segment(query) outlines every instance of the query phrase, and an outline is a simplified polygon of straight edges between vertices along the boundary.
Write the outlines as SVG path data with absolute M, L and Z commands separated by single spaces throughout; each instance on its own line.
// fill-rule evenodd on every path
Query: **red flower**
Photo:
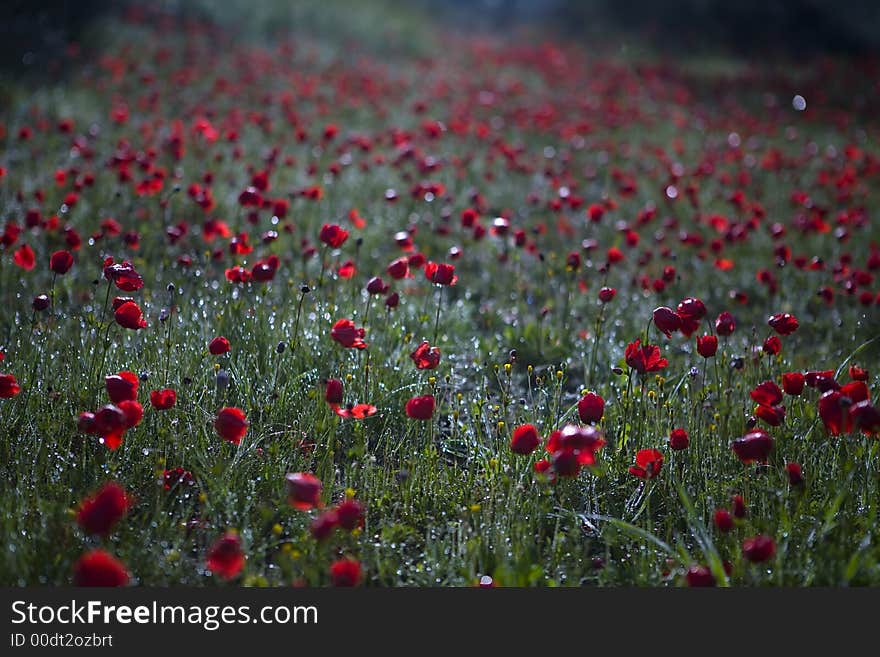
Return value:
M 856 365 L 849 366 L 848 372 L 851 379 L 855 381 L 867 381 L 869 378 L 869 372 L 866 370 Z
M 320 541 L 327 538 L 339 524 L 338 515 L 335 510 L 328 510 L 318 515 L 310 524 L 310 532 L 315 540 Z
M 669 444 L 671 449 L 676 451 L 686 449 L 689 445 L 689 436 L 685 429 L 677 428 L 671 431 L 669 438 Z
M 782 392 L 776 384 L 772 381 L 765 381 L 754 388 L 750 393 L 750 397 L 757 403 L 762 405 L 771 406 L 779 404 L 783 399 Z
M 524 455 L 529 455 L 537 448 L 541 441 L 540 436 L 535 426 L 531 424 L 526 424 L 518 427 L 514 430 L 510 444 L 511 451 L 517 454 Z
M 441 355 L 439 348 L 430 346 L 429 342 L 425 340 L 410 354 L 410 358 L 414 361 L 416 368 L 420 370 L 427 369 L 432 369 L 436 368 L 440 361 Z
M 682 323 L 681 317 L 668 307 L 663 306 L 656 308 L 653 312 L 653 321 L 657 328 L 664 333 L 667 337 L 671 337 L 671 335 L 681 329 Z
M 757 462 L 766 463 L 768 457 L 774 445 L 774 440 L 769 434 L 762 430 L 758 429 L 746 434 L 742 437 L 733 441 L 731 445 L 731 448 L 739 459 L 745 464 Z
M 103 274 L 106 279 L 113 282 L 118 289 L 128 292 L 132 292 L 143 288 L 143 280 L 141 276 L 134 268 L 130 262 L 126 261 L 114 264 L 113 257 L 105 259 L 104 263 Z
M 363 339 L 365 332 L 365 328 L 356 328 L 354 322 L 348 319 L 340 319 L 335 323 L 331 329 L 331 337 L 345 348 L 352 348 L 363 349 L 369 346 Z
M 129 575 L 123 564 L 105 551 L 100 549 L 95 549 L 81 556 L 74 566 L 73 582 L 75 586 L 94 587 L 116 587 L 125 586 L 129 580 Z
M 727 311 L 723 311 L 717 318 L 715 324 L 716 333 L 721 336 L 729 336 L 735 331 L 736 325 L 735 319 L 731 313 Z
M 677 313 L 681 319 L 681 332 L 688 337 L 699 327 L 700 322 L 708 311 L 702 301 L 693 297 L 687 297 L 680 302 L 677 307 Z
M 364 507 L 361 503 L 354 499 L 347 499 L 337 505 L 336 510 L 339 526 L 348 531 L 352 531 L 357 528 L 363 525 L 364 517 Z
M 744 540 L 742 546 L 742 551 L 744 558 L 753 563 L 759 563 L 766 562 L 774 556 L 776 551 L 776 547 L 775 542 L 772 537 L 764 535 L 758 535 Z
M 119 409 L 123 412 L 125 420 L 125 428 L 128 429 L 138 425 L 143 417 L 143 408 L 141 404 L 134 400 L 124 400 L 118 403 Z
M 324 224 L 320 231 L 319 238 L 321 242 L 332 248 L 339 248 L 347 239 L 349 235 L 348 231 L 335 224 Z
M 729 531 L 733 528 L 734 524 L 733 518 L 728 510 L 724 509 L 716 509 L 714 513 L 713 520 L 714 524 L 718 530 L 725 533 Z
M 286 479 L 288 503 L 296 509 L 301 511 L 305 511 L 321 506 L 321 494 L 323 489 L 322 482 L 312 474 L 300 472 L 298 473 L 290 473 L 286 475 Z
M 771 426 L 779 426 L 784 420 L 786 412 L 786 408 L 782 405 L 774 406 L 757 405 L 755 409 L 755 414 L 762 420 Z
M 433 415 L 435 408 L 435 398 L 431 395 L 424 395 L 411 398 L 405 405 L 405 411 L 407 416 L 413 419 L 422 420 L 429 420 Z
M 333 586 L 340 587 L 352 587 L 357 586 L 361 579 L 362 574 L 360 562 L 347 557 L 333 562 L 330 567 L 330 575 Z
M 181 467 L 170 469 L 163 470 L 163 490 L 169 491 L 176 486 L 184 487 L 185 486 L 193 486 L 195 483 L 192 473 Z
M 610 302 L 615 296 L 617 292 L 615 288 L 608 287 L 604 287 L 600 289 L 598 294 L 599 300 L 604 304 Z
M 0 374 L 0 398 L 12 398 L 20 393 L 21 389 L 15 376 L 10 374 Z
M 433 283 L 445 286 L 451 286 L 456 284 L 458 278 L 454 273 L 455 267 L 449 264 L 430 261 L 425 264 L 424 272 L 427 279 Z
M 72 254 L 65 250 L 60 250 L 53 253 L 50 258 L 50 270 L 56 274 L 63 275 L 67 273 L 71 268 L 74 262 Z
M 636 465 L 629 468 L 630 474 L 643 479 L 651 479 L 659 475 L 663 462 L 663 457 L 662 453 L 655 449 L 643 449 L 636 453 Z
M 801 394 L 804 388 L 805 382 L 805 376 L 799 372 L 790 372 L 782 374 L 782 386 L 785 393 L 791 396 L 797 396 Z
M 776 336 L 769 336 L 764 342 L 762 348 L 763 352 L 768 355 L 773 356 L 777 355 L 781 353 L 782 345 L 781 340 Z
M 123 487 L 115 482 L 108 482 L 103 486 L 92 496 L 86 498 L 81 504 L 76 518 L 77 522 L 86 533 L 107 535 L 116 523 L 124 516 L 131 505 L 131 500 L 127 495 Z
M 780 335 L 786 336 L 792 334 L 798 329 L 799 325 L 797 318 L 790 314 L 786 313 L 779 313 L 771 316 L 768 320 L 768 324 Z
M 93 421 L 91 425 L 92 432 L 100 436 L 101 440 L 111 451 L 117 449 L 122 443 L 122 438 L 127 426 L 127 417 L 123 410 L 117 406 L 109 404 L 99 409 L 94 415 Z
M 229 531 L 214 542 L 208 551 L 206 564 L 209 570 L 223 579 L 228 580 L 233 578 L 240 573 L 245 563 L 245 555 L 241 547 L 241 539 L 236 532 Z
M 696 340 L 697 350 L 700 356 L 704 358 L 709 358 L 716 355 L 718 344 L 717 336 L 711 335 L 698 336 Z
M 229 352 L 231 347 L 228 339 L 222 336 L 218 336 L 211 340 L 208 346 L 210 354 L 215 355 L 215 356 L 224 354 Z
M 388 274 L 392 279 L 399 280 L 409 276 L 409 268 L 408 259 L 405 257 L 401 257 L 396 259 L 389 264 L 386 270 Z
M 733 516 L 738 519 L 742 519 L 746 517 L 747 513 L 747 508 L 743 497 L 737 494 L 732 496 L 731 501 L 731 511 Z
M 147 324 L 143 317 L 142 310 L 137 304 L 132 301 L 126 301 L 117 308 L 114 314 L 116 322 L 121 326 L 128 329 L 137 330 L 145 328 Z
M 363 419 L 373 415 L 378 411 L 377 407 L 364 403 L 351 405 L 345 407 L 341 407 L 336 405 L 332 405 L 334 412 L 340 417 L 352 419 Z
M 268 258 L 260 260 L 254 263 L 251 272 L 251 278 L 256 281 L 261 282 L 267 282 L 273 280 L 280 265 L 279 258 L 275 255 L 270 255 Z
M 225 407 L 218 412 L 214 422 L 214 427 L 221 438 L 235 445 L 239 445 L 246 432 L 249 424 L 244 413 L 241 409 L 233 407 Z
M 604 414 L 605 400 L 596 393 L 590 392 L 580 399 L 577 406 L 578 414 L 581 421 L 585 423 L 598 423 L 602 418 Z
M 390 290 L 389 285 L 385 283 L 381 277 L 376 276 L 369 280 L 366 287 L 367 294 L 374 295 L 384 294 Z
M 129 371 L 123 371 L 115 375 L 105 376 L 105 386 L 109 397 L 112 403 L 117 404 L 126 400 L 136 400 L 139 383 L 137 375 Z
M 788 475 L 789 481 L 792 486 L 798 486 L 804 483 L 802 468 L 801 465 L 795 462 L 790 462 L 785 465 L 786 472 Z
M 822 395 L 818 402 L 818 411 L 825 427 L 832 436 L 851 432 L 853 427 L 853 417 L 849 411 L 852 405 L 869 400 L 869 392 L 866 385 L 863 381 L 854 381 L 843 386 L 838 390 L 829 390 Z
M 625 357 L 627 365 L 638 372 L 641 375 L 651 372 L 659 371 L 668 365 L 668 360 L 661 357 L 660 349 L 655 345 L 646 344 L 643 348 L 639 338 L 635 341 L 627 345 L 625 352 Z
M 332 406 L 342 404 L 344 399 L 343 384 L 341 380 L 335 379 L 329 379 L 326 381 L 325 394 L 325 401 Z
M 157 410 L 166 410 L 171 408 L 175 405 L 177 396 L 175 390 L 168 388 L 170 389 L 152 390 L 150 393 L 150 401 L 152 406 Z
M 29 271 L 33 269 L 36 261 L 34 252 L 30 246 L 26 244 L 22 244 L 13 254 L 13 259 L 14 263 L 23 269 Z
M 716 583 L 715 577 L 707 567 L 699 565 L 695 565 L 690 567 L 686 574 L 686 582 L 689 587 L 714 587 Z

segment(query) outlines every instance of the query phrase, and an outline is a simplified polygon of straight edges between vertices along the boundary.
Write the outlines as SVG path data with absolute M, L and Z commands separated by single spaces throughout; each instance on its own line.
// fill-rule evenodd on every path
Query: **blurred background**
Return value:
M 501 34 L 538 30 L 576 40 L 610 46 L 650 48 L 667 54 L 705 52 L 752 57 L 802 58 L 824 53 L 835 55 L 873 53 L 880 50 L 880 3 L 861 0 L 552 0 L 548 0 L 219 0 L 154 0 L 140 5 L 184 16 L 208 18 L 254 37 L 281 31 L 298 31 L 325 38 L 364 41 L 379 48 L 428 49 L 439 45 L 426 40 L 425 25 L 446 22 L 451 29 L 492 31 Z M 4 0 L 0 5 L 0 62 L 6 69 L 43 71 L 71 41 L 87 45 L 97 34 L 93 28 L 105 18 L 139 4 L 133 0 Z

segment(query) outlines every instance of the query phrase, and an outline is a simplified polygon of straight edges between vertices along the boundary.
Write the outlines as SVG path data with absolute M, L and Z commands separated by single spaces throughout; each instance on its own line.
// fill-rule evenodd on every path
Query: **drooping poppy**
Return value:
M 246 558 L 241 546 L 241 539 L 237 532 L 229 531 L 215 541 L 208 550 L 206 564 L 209 570 L 225 580 L 230 580 L 239 574 L 244 566 Z
M 136 400 L 139 383 L 139 378 L 135 373 L 128 371 L 122 371 L 115 375 L 110 375 L 105 377 L 105 388 L 112 403 L 117 404 L 126 400 Z
M 681 317 L 671 309 L 662 305 L 654 310 L 652 318 L 655 326 L 669 338 L 674 333 L 680 330 L 682 325 Z
M 95 549 L 86 553 L 79 558 L 74 567 L 73 582 L 75 586 L 92 587 L 118 587 L 125 586 L 129 580 L 129 575 L 124 565 L 103 549 Z
M 302 511 L 306 511 L 321 506 L 321 495 L 323 488 L 322 482 L 316 477 L 309 473 L 299 472 L 286 474 L 287 497 L 288 503 L 296 509 Z
M 123 516 L 127 513 L 132 501 L 122 486 L 112 481 L 103 485 L 97 492 L 83 500 L 78 510 L 76 518 L 77 522 L 88 534 L 107 535 Z
M 219 411 L 214 421 L 214 427 L 221 438 L 235 445 L 239 445 L 247 431 L 249 424 L 244 412 L 240 409 L 235 407 L 225 407 Z
M 110 281 L 119 289 L 126 292 L 131 292 L 139 290 L 143 287 L 143 279 L 130 262 L 114 263 L 113 257 L 109 257 L 104 261 L 103 274 L 106 279 Z

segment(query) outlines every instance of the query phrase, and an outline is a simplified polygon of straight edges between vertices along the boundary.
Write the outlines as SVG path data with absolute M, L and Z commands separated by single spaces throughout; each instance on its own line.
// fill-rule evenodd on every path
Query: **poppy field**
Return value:
M 133 8 L 118 17 L 102 41 L 68 44 L 56 78 L 3 83 L 0 136 L 0 583 L 9 586 L 839 586 L 880 584 L 880 411 L 875 405 L 880 371 L 879 62 L 871 58 L 819 58 L 779 67 L 758 59 L 721 65 L 607 48 L 535 32 L 526 37 L 424 29 L 411 49 L 289 32 L 262 39 L 240 38 L 233 25 Z

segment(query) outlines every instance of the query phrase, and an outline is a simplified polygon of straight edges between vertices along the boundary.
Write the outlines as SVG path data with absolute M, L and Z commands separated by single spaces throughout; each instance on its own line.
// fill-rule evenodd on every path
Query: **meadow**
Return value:
M 225 22 L 132 9 L 92 41 L 68 45 L 53 78 L 4 81 L 0 128 L 0 580 L 3 585 L 260 586 L 835 586 L 880 584 L 877 375 L 880 236 L 878 231 L 880 62 L 869 58 L 821 58 L 778 66 L 764 60 L 687 60 L 578 42 L 539 32 L 509 37 L 424 26 L 401 42 L 381 30 L 329 38 L 322 29 L 252 38 Z

